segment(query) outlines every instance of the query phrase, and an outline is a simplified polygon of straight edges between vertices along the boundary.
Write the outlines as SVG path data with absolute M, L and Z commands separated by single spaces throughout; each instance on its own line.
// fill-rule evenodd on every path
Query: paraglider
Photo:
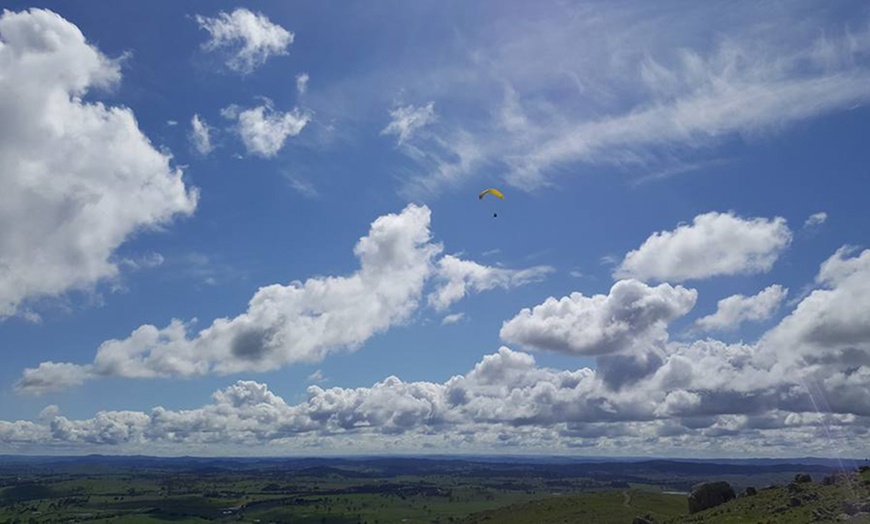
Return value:
M 483 199 L 486 194 L 491 194 L 503 200 L 505 198 L 502 192 L 497 189 L 493 188 L 489 188 L 484 190 L 479 194 L 479 199 Z
M 500 190 L 493 188 L 489 188 L 482 191 L 478 197 L 480 201 L 488 194 L 492 195 L 502 200 L 506 199 L 503 194 Z M 497 217 L 497 213 L 493 213 L 493 217 L 495 218 Z

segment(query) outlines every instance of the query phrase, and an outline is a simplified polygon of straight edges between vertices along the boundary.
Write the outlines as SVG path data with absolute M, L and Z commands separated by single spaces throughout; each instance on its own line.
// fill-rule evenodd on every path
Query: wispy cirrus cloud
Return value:
M 381 135 L 395 135 L 400 146 L 409 139 L 416 131 L 433 122 L 436 118 L 434 107 L 434 102 L 429 102 L 426 106 L 416 107 L 412 105 L 398 107 L 390 111 L 390 115 L 392 119 L 388 126 L 381 131 Z
M 870 98 L 870 25 L 859 19 L 847 28 L 820 3 L 808 2 L 792 8 L 745 4 L 727 11 L 719 7 L 661 3 L 653 13 L 641 2 L 626 2 L 617 6 L 588 4 L 548 6 L 532 14 L 518 10 L 515 17 L 501 16 L 475 24 L 475 30 L 463 34 L 465 44 L 438 50 L 453 58 L 440 67 L 428 66 L 431 57 L 424 55 L 412 64 L 392 64 L 388 74 L 373 70 L 370 89 L 374 92 L 390 80 L 407 96 L 432 101 L 439 106 L 438 121 L 428 125 L 426 136 L 414 136 L 409 125 L 422 108 L 409 107 L 390 124 L 409 159 L 418 163 L 424 174 L 407 177 L 402 193 L 417 195 L 441 191 L 489 170 L 499 171 L 507 183 L 529 190 L 552 184 L 564 171 L 583 172 L 583 166 L 641 167 L 644 172 L 667 173 L 686 172 L 723 161 L 716 147 L 726 140 L 758 138 L 784 132 L 794 124 L 862 104 Z M 781 23 L 771 27 L 770 9 Z M 428 64 L 425 71 L 415 67 L 417 62 Z
M 214 148 L 211 139 L 212 130 L 208 124 L 195 113 L 191 120 L 191 129 L 189 137 L 194 147 L 198 153 L 204 156 L 209 154 Z
M 457 323 L 461 321 L 465 318 L 465 313 L 455 313 L 449 314 L 444 316 L 441 321 L 442 325 L 446 325 L 453 324 Z
M 308 74 L 303 72 L 295 76 L 296 82 L 296 86 L 298 94 L 302 95 L 306 93 L 308 88 L 308 83 L 310 78 Z

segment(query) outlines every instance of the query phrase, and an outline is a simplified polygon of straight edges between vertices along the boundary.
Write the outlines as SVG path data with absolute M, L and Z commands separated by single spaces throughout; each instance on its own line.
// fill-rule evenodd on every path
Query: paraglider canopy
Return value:
M 479 199 L 483 199 L 486 194 L 491 194 L 503 200 L 505 198 L 501 191 L 497 189 L 493 188 L 489 188 L 484 190 L 479 194 Z

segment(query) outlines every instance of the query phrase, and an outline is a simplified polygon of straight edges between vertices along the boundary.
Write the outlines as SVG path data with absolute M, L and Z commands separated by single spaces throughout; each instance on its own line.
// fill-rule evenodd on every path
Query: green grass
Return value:
M 129 475 L 109 474 L 105 475 L 40 475 L 20 484 L 0 490 L 0 497 L 6 496 L 7 504 L 0 506 L 0 522 L 63 521 L 74 519 L 109 520 L 116 522 L 151 522 L 160 521 L 193 522 L 215 519 L 242 519 L 249 522 L 289 521 L 331 522 L 342 524 L 350 522 L 406 523 L 455 520 L 476 512 L 553 495 L 554 490 L 576 491 L 576 486 L 547 487 L 539 478 L 528 482 L 514 478 L 458 478 L 447 475 L 405 476 L 386 479 L 354 479 L 303 477 L 281 478 L 267 481 L 244 474 L 215 475 L 200 477 L 182 474 L 152 475 L 137 479 Z M 361 486 L 388 488 L 386 493 L 335 493 Z M 236 505 L 247 505 L 242 511 L 228 516 L 222 510 Z M 263 491 L 271 483 L 293 491 Z M 436 493 L 414 493 L 414 489 L 437 489 L 442 490 Z M 396 491 L 396 487 L 409 489 L 411 493 Z
M 739 499 L 694 515 L 689 515 L 686 494 L 664 494 L 682 477 L 674 477 L 656 485 L 655 479 L 633 483 L 626 490 L 609 488 L 610 481 L 579 477 L 531 477 L 507 473 L 490 476 L 471 477 L 460 471 L 454 474 L 406 475 L 384 478 L 345 478 L 339 475 L 297 476 L 290 472 L 213 472 L 202 474 L 148 471 L 138 476 L 127 473 L 36 474 L 0 489 L 0 522 L 66 522 L 71 520 L 126 523 L 230 521 L 291 522 L 345 524 L 358 523 L 377 524 L 452 523 L 456 522 L 497 524 L 590 522 L 595 523 L 630 523 L 635 516 L 649 514 L 658 523 L 803 523 L 819 518 L 835 518 L 843 509 L 843 502 L 870 502 L 870 471 L 838 485 L 801 484 L 799 493 L 789 493 L 785 487 L 759 491 L 757 496 Z M 801 505 L 789 506 L 791 497 L 801 497 Z M 242 505 L 241 511 L 225 514 L 228 507 Z M 375 491 L 352 492 L 363 486 Z M 265 490 L 270 485 L 279 489 Z
M 797 490 L 790 490 L 785 486 L 761 490 L 754 496 L 736 499 L 702 512 L 667 521 L 670 524 L 702 523 L 723 524 L 739 522 L 769 524 L 798 524 L 816 522 L 835 522 L 845 509 L 844 504 L 853 504 L 870 503 L 870 471 L 859 475 L 853 475 L 850 480 L 831 485 L 825 486 L 818 482 L 799 484 Z M 870 516 L 849 519 L 850 523 L 870 523 Z M 797 499 L 797 505 L 791 500 Z
M 538 495 L 487 492 L 474 496 L 465 496 L 457 498 L 441 497 L 408 496 L 404 498 L 393 496 L 386 497 L 378 494 L 361 494 L 333 495 L 325 497 L 303 497 L 312 501 L 320 499 L 316 504 L 304 505 L 287 505 L 277 508 L 249 508 L 244 511 L 245 520 L 259 519 L 265 522 L 271 519 L 291 519 L 295 520 L 314 514 L 354 522 L 402 523 L 429 522 L 436 520 L 446 521 L 451 517 L 458 519 L 475 512 L 499 507 L 518 501 L 525 501 L 544 496 Z
M 623 524 L 631 522 L 635 516 L 649 514 L 658 520 L 686 513 L 687 509 L 686 497 L 682 495 L 667 495 L 644 490 L 631 489 L 624 491 L 607 491 L 557 497 L 552 497 L 523 504 L 516 504 L 494 510 L 477 513 L 460 522 L 468 524 L 478 523 L 521 524 L 533 522 L 538 524 L 586 522 L 602 524 Z

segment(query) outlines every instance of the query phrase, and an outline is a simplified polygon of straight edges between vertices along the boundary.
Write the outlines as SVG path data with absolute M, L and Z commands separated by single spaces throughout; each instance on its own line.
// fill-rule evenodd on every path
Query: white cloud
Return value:
M 222 110 L 222 115 L 227 118 L 239 120 L 237 128 L 248 154 L 261 156 L 266 158 L 273 157 L 282 149 L 287 139 L 300 133 L 310 120 L 310 115 L 302 112 L 297 108 L 287 112 L 274 111 L 271 101 L 267 100 L 265 104 L 251 109 L 242 110 L 236 106 L 228 106 Z
M 238 119 L 238 116 L 242 109 L 239 105 L 235 104 L 231 104 L 219 110 L 221 116 L 226 119 L 230 120 L 234 120 Z
M 434 134 L 426 134 L 425 147 L 418 147 L 408 142 L 400 144 L 404 153 L 411 157 L 427 175 L 422 177 L 411 177 L 399 191 L 402 196 L 412 199 L 436 194 L 446 186 L 458 187 L 462 185 L 469 173 L 476 172 L 483 166 L 491 161 L 486 155 L 485 151 L 472 134 L 461 129 L 451 129 L 449 140 Z
M 460 298 L 469 290 L 480 292 L 499 287 L 506 289 L 538 280 L 552 270 L 544 266 L 523 270 L 509 270 L 484 266 L 448 255 L 436 261 L 443 247 L 430 239 L 430 211 L 427 207 L 410 204 L 400 213 L 381 216 L 372 223 L 368 235 L 359 240 L 353 252 L 360 260 L 360 269 L 348 276 L 313 277 L 304 282 L 294 281 L 287 285 L 276 284 L 260 288 L 249 301 L 247 311 L 233 318 L 220 318 L 194 335 L 190 333 L 191 325 L 176 319 L 163 328 L 145 324 L 139 327 L 126 339 L 105 341 L 99 348 L 92 364 L 44 362 L 35 368 L 26 369 L 15 388 L 22 393 L 39 393 L 64 388 L 103 376 L 135 378 L 171 377 L 273 370 L 292 363 L 320 361 L 331 352 L 357 349 L 369 338 L 409 319 L 421 304 L 426 284 L 432 280 L 437 290 L 428 296 L 431 304 L 446 307 Z
M 465 317 L 465 313 L 456 313 L 452 314 L 449 314 L 442 318 L 442 325 L 447 325 L 456 323 L 460 321 Z
M 845 247 L 840 249 L 822 264 L 816 279 L 818 288 L 810 292 L 780 324 L 765 335 L 759 343 L 768 358 L 791 363 L 800 361 L 817 364 L 832 361 L 846 361 L 855 366 L 870 366 L 870 250 L 865 250 L 856 256 L 848 256 L 855 250 Z
M 751 321 L 760 321 L 768 319 L 775 311 L 786 297 L 788 290 L 780 285 L 772 285 L 757 294 L 749 297 L 739 294 L 733 295 L 718 301 L 716 313 L 700 318 L 695 322 L 695 326 L 706 331 L 736 329 L 742 322 Z
M 582 319 L 575 323 L 555 322 L 551 333 L 575 331 L 579 337 L 563 336 L 561 344 L 573 344 L 596 358 L 596 369 L 561 370 L 539 367 L 533 356 L 504 347 L 484 357 L 469 371 L 440 382 L 405 382 L 392 375 L 369 387 L 309 387 L 304 402 L 288 404 L 265 384 L 242 380 L 214 394 L 210 403 L 196 409 L 98 412 L 93 418 L 69 419 L 53 408 L 44 410 L 39 421 L 0 421 L 0 449 L 76 449 L 179 454 L 194 449 L 218 455 L 232 450 L 258 454 L 307 450 L 317 452 L 419 451 L 423 445 L 434 450 L 570 452 L 580 447 L 599 454 L 638 454 L 723 456 L 837 453 L 852 456 L 870 453 L 866 432 L 870 419 L 870 399 L 865 393 L 870 376 L 870 303 L 870 249 L 856 255 L 844 247 L 821 265 L 815 290 L 791 314 L 755 344 L 729 344 L 709 339 L 683 343 L 667 342 L 666 324 L 692 308 L 694 291 L 662 284 L 654 288 L 638 282 L 618 282 L 607 296 L 554 298 L 528 314 L 539 318 Z M 376 226 L 358 245 L 366 261 L 393 259 L 403 250 Z M 177 325 L 158 335 L 156 328 L 144 328 L 129 343 L 179 356 L 178 347 L 171 348 L 184 326 Z M 77 380 L 84 367 L 44 362 L 45 374 L 29 369 L 30 387 Z M 115 362 L 117 370 L 128 364 L 126 373 L 155 372 L 154 361 L 125 362 L 123 358 Z M 325 289 L 329 278 L 317 282 Z
M 196 20 L 200 27 L 209 33 L 210 39 L 202 45 L 204 49 L 210 51 L 226 49 L 229 54 L 226 64 L 233 71 L 243 74 L 248 74 L 264 64 L 270 56 L 286 55 L 288 46 L 293 43 L 294 35 L 280 26 L 271 22 L 264 14 L 252 12 L 244 8 L 237 8 L 231 13 L 221 12 L 214 18 L 196 15 Z
M 319 369 L 314 372 L 308 376 L 308 381 L 317 383 L 322 382 L 326 380 L 321 370 Z
M 813 214 L 808 217 L 804 224 L 804 228 L 810 228 L 819 226 L 826 222 L 828 216 L 826 212 L 819 212 Z
M 116 249 L 135 232 L 158 228 L 177 216 L 192 214 L 197 204 L 197 190 L 185 186 L 181 171 L 170 166 L 170 156 L 155 149 L 139 129 L 131 109 L 83 101 L 84 96 L 115 85 L 121 80 L 119 63 L 104 56 L 98 49 L 87 43 L 79 28 L 48 10 L 33 9 L 21 12 L 4 11 L 0 19 L 0 59 L 4 73 L 0 78 L 0 183 L 0 317 L 14 314 L 25 300 L 59 295 L 72 289 L 87 289 L 118 274 L 118 266 L 111 260 Z
M 178 125 L 178 121 L 174 120 L 167 120 L 166 124 L 171 127 L 176 126 Z
M 60 414 L 60 408 L 56 405 L 52 404 L 45 407 L 40 413 L 38 419 L 41 421 L 50 421 L 55 418 Z
M 114 376 L 145 378 L 272 370 L 291 363 L 320 361 L 330 352 L 355 349 L 372 336 L 408 320 L 421 298 L 423 287 L 433 270 L 433 259 L 442 248 L 430 241 L 430 212 L 428 208 L 410 205 L 401 213 L 382 216 L 373 222 L 368 235 L 360 239 L 353 251 L 360 260 L 360 269 L 351 276 L 312 278 L 303 283 L 277 284 L 260 288 L 249 302 L 247 311 L 233 318 L 220 318 L 194 336 L 188 337 L 189 326 L 176 319 L 163 329 L 150 325 L 139 326 L 127 339 L 106 341 L 99 348 L 92 364 L 83 366 L 71 364 L 44 363 L 34 369 L 26 370 L 16 387 L 19 391 L 40 393 L 54 386 L 59 389 L 82 382 L 84 377 Z
M 211 142 L 210 134 L 211 128 L 202 120 L 200 118 L 198 114 L 194 114 L 191 120 L 191 127 L 190 138 L 196 150 L 202 155 L 207 155 L 215 148 Z
M 779 376 L 753 363 L 754 348 L 704 340 L 687 345 L 669 344 L 660 366 L 630 388 L 610 390 L 593 369 L 561 370 L 539 367 L 532 356 L 503 347 L 480 360 L 470 371 L 441 382 L 405 382 L 393 375 L 368 387 L 351 388 L 308 386 L 306 400 L 292 406 L 262 383 L 242 380 L 213 394 L 211 402 L 199 408 L 178 410 L 156 407 L 149 411 L 103 411 L 88 419 L 70 419 L 48 409 L 39 423 L 0 421 L 0 449 L 42 444 L 49 449 L 67 446 L 79 449 L 153 452 L 162 449 L 177 455 L 194 448 L 218 454 L 227 448 L 266 455 L 281 450 L 351 451 L 420 450 L 424 442 L 431 450 L 496 450 L 521 449 L 562 453 L 581 446 L 602 454 L 612 454 L 614 446 L 623 454 L 654 453 L 658 456 L 697 454 L 765 455 L 813 450 L 847 450 L 850 455 L 870 451 L 864 429 L 869 420 L 867 400 L 851 405 L 838 400 L 860 391 L 858 385 L 825 390 L 834 404 L 848 409 L 826 413 L 817 412 L 801 384 L 802 376 Z M 713 438 L 728 433 L 729 439 Z
M 430 102 L 426 106 L 418 107 L 411 105 L 396 108 L 390 111 L 390 115 L 392 119 L 388 126 L 382 130 L 381 135 L 396 135 L 398 139 L 398 144 L 400 145 L 407 141 L 416 131 L 433 122 L 436 118 L 434 110 L 434 102 Z
M 623 280 L 614 284 L 608 295 L 595 295 L 587 297 L 580 293 L 573 293 L 569 296 L 558 299 L 551 297 L 541 304 L 531 309 L 525 308 L 503 325 L 499 334 L 504 341 L 529 347 L 563 352 L 576 355 L 595 356 L 629 351 L 641 347 L 655 347 L 667 341 L 667 326 L 669 322 L 689 312 L 696 302 L 697 294 L 695 290 L 664 284 L 653 287 L 634 280 Z
M 165 258 L 159 253 L 151 252 L 141 256 L 133 258 L 125 258 L 120 261 L 121 264 L 134 270 L 155 268 L 161 266 L 165 262 Z
M 20 380 L 16 384 L 16 388 L 21 391 L 25 391 L 31 394 L 39 395 L 44 393 L 61 390 L 80 385 L 89 379 L 91 374 L 91 366 L 82 366 L 70 363 L 60 363 L 48 361 L 40 363 L 38 367 L 25 369 Z
M 301 195 L 307 198 L 312 199 L 319 197 L 319 193 L 312 182 L 300 176 L 294 175 L 289 173 L 285 173 L 285 177 L 292 188 Z
M 492 267 L 461 259 L 451 255 L 447 255 L 439 259 L 436 278 L 441 282 L 438 289 L 428 296 L 429 304 L 439 310 L 447 309 L 450 305 L 464 297 L 470 291 L 479 292 L 497 288 L 508 289 L 539 281 L 555 270 L 550 266 L 540 266 L 519 270 Z
M 308 83 L 310 78 L 308 74 L 304 72 L 296 75 L 296 84 L 297 92 L 301 95 L 307 92 Z
M 427 172 L 408 182 L 411 191 L 438 191 L 459 181 L 480 176 L 483 165 L 504 173 L 506 183 L 529 190 L 548 185 L 561 173 L 585 173 L 584 165 L 613 165 L 636 172 L 689 172 L 721 155 L 712 149 L 731 139 L 751 140 L 786 131 L 794 124 L 870 101 L 869 39 L 866 19 L 847 29 L 820 5 L 805 9 L 776 9 L 781 25 L 773 29 L 766 23 L 767 7 L 748 4 L 723 12 L 718 9 L 665 2 L 653 14 L 640 3 L 630 2 L 617 6 L 563 5 L 541 8 L 531 20 L 499 12 L 477 28 L 470 44 L 476 52 L 455 56 L 443 67 L 410 67 L 401 77 L 404 88 L 418 98 L 440 100 L 438 139 L 419 151 L 404 151 Z M 471 145 L 479 158 L 477 162 L 462 161 Z M 396 66 L 390 63 L 383 76 L 395 82 Z M 580 50 L 567 57 L 565 49 Z
M 732 134 L 764 131 L 846 107 L 855 102 L 870 99 L 870 90 L 866 87 L 870 74 L 863 70 L 833 73 L 822 71 L 811 77 L 802 77 L 795 71 L 780 72 L 782 63 L 769 62 L 748 50 L 725 45 L 716 56 L 705 59 L 695 53 L 687 52 L 681 69 L 667 72 L 677 84 L 676 92 L 669 92 L 665 99 L 653 99 L 649 105 L 618 116 L 567 126 L 559 136 L 539 144 L 517 163 L 511 182 L 521 186 L 534 186 L 540 183 L 543 172 L 555 166 L 577 161 L 604 162 L 608 154 L 673 144 L 700 147 L 719 137 Z M 795 70 L 803 63 L 802 56 L 784 58 Z
M 642 280 L 677 281 L 708 278 L 713 276 L 761 273 L 769 271 L 783 250 L 790 244 L 792 235 L 783 218 L 779 217 L 772 219 L 757 218 L 745 219 L 730 213 L 711 212 L 696 216 L 692 225 L 680 225 L 674 230 L 654 233 L 638 249 L 628 252 L 613 274 L 617 278 L 637 278 Z

